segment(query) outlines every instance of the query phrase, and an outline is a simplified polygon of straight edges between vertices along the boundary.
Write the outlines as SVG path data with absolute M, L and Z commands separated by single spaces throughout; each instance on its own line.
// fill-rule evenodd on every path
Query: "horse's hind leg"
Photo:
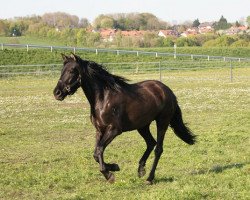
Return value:
M 146 162 L 150 154 L 154 148 L 156 144 L 156 142 L 151 133 L 150 132 L 149 125 L 146 126 L 140 129 L 138 129 L 139 134 L 143 137 L 146 143 L 147 147 L 146 151 L 144 153 L 139 162 L 138 172 L 138 176 L 140 177 L 144 176 L 146 172 L 145 169 Z
M 163 143 L 165 135 L 166 132 L 169 125 L 169 122 L 161 119 L 162 120 L 156 120 L 157 130 L 157 142 L 155 150 L 155 157 L 148 179 L 147 177 L 147 182 L 148 184 L 152 184 L 152 182 L 155 176 L 155 172 L 158 162 L 163 151 Z

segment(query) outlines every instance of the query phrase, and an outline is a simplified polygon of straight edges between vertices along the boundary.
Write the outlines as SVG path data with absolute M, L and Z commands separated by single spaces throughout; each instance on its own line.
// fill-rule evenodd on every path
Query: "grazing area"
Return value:
M 211 56 L 243 58 L 248 58 L 250 54 L 250 48 L 224 48 L 226 47 L 217 48 L 185 47 L 180 47 L 175 51 L 177 51 L 177 55 L 176 59 L 173 57 L 174 49 L 172 48 L 142 48 L 120 49 L 122 51 L 116 55 L 119 50 L 111 49 L 97 49 L 97 55 L 96 53 L 96 49 L 82 50 L 77 50 L 76 54 L 85 59 L 92 60 L 98 63 L 131 62 L 156 62 L 170 60 L 168 61 L 174 60 L 185 60 L 187 59 L 191 61 L 191 54 L 196 55 L 206 55 Z M 61 53 L 70 54 L 68 53 L 75 52 L 73 48 L 67 50 L 62 48 L 55 49 L 51 52 L 50 46 L 45 46 L 48 48 L 44 49 L 29 48 L 28 52 L 25 46 L 21 48 L 17 48 L 3 47 L 3 50 L 0 51 L 0 65 L 40 64 L 50 64 L 61 63 Z M 160 52 L 161 53 L 168 53 L 171 55 L 165 56 L 160 56 Z M 198 60 L 201 58 L 194 56 L 193 60 Z M 158 52 L 159 56 L 158 56 L 153 52 Z M 218 59 L 217 61 L 222 60 L 222 58 Z M 139 51 L 138 56 L 136 51 Z M 133 51 L 132 53 L 128 51 Z
M 144 141 L 136 131 L 123 133 L 112 142 L 105 151 L 105 155 L 107 162 L 119 164 L 121 171 L 115 172 L 116 180 L 114 184 L 106 183 L 93 156 L 95 141 L 95 130 L 89 119 L 90 111 L 89 105 L 84 95 L 80 90 L 73 96 L 59 102 L 54 99 L 53 90 L 59 76 L 21 76 L 0 79 L 0 138 L 0 169 L 0 199 L 130 199 L 243 199 L 250 199 L 250 150 L 249 146 L 250 114 L 250 68 L 238 68 L 234 70 L 236 77 L 231 83 L 229 77 L 230 69 L 179 70 L 166 71 L 162 72 L 162 82 L 171 88 L 178 98 L 179 104 L 183 112 L 184 119 L 197 137 L 197 144 L 189 146 L 175 136 L 170 128 L 167 132 L 163 146 L 164 150 L 158 165 L 154 184 L 149 186 L 145 184 L 146 177 L 138 178 L 137 174 L 138 162 L 146 147 Z M 125 76 L 133 82 L 149 79 L 159 79 L 158 73 L 139 73 Z M 146 171 L 148 176 L 155 155 L 152 153 L 147 162 Z M 154 124 L 151 128 L 153 136 L 156 137 L 156 129 Z

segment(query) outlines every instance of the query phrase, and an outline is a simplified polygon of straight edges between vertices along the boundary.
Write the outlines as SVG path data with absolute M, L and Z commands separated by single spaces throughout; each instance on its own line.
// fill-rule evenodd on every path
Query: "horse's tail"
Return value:
M 176 135 L 181 139 L 188 144 L 193 145 L 196 141 L 195 142 L 195 137 L 196 137 L 191 131 L 184 123 L 182 117 L 182 113 L 180 108 L 178 104 L 177 105 L 176 110 L 174 114 L 172 119 L 171 120 L 170 125 Z

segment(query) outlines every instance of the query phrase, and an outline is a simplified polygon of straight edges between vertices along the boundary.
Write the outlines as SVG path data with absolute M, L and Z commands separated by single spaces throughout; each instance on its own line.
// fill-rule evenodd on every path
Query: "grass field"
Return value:
M 121 171 L 115 173 L 117 181 L 113 184 L 107 184 L 99 171 L 99 167 L 93 158 L 95 131 L 89 120 L 89 106 L 81 91 L 62 102 L 55 101 L 52 92 L 58 77 L 17 77 L 0 79 L 0 138 L 0 170 L 0 199 L 112 199 L 236 199 L 250 199 L 250 142 L 249 137 L 250 123 L 250 68 L 242 68 L 233 70 L 237 78 L 230 82 L 228 69 L 192 71 L 169 71 L 162 74 L 163 82 L 173 89 L 178 98 L 185 120 L 194 133 L 198 135 L 197 145 L 189 146 L 176 137 L 169 128 L 164 144 L 164 152 L 157 168 L 155 184 L 149 186 L 144 184 L 146 177 L 138 178 L 137 173 L 138 162 L 145 148 L 144 141 L 136 131 L 125 133 L 115 139 L 107 149 L 105 153 L 106 161 L 120 164 Z M 147 79 L 158 79 L 158 74 L 139 74 L 135 75 L 128 75 L 132 82 Z M 151 166 L 154 154 L 152 154 L 147 163 L 147 175 Z M 155 125 L 151 129 L 155 137 Z

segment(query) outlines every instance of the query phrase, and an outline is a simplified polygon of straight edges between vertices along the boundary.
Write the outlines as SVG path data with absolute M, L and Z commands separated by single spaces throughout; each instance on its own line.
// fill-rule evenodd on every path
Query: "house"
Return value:
M 128 31 L 121 31 L 121 35 L 123 36 L 132 37 L 143 37 L 144 34 L 148 32 L 146 31 L 140 31 L 134 30 L 130 30 Z
M 125 37 L 142 38 L 143 38 L 143 37 L 146 33 L 150 33 L 149 31 L 145 31 L 131 30 L 123 31 L 119 31 L 116 29 L 102 29 L 100 30 L 99 31 L 100 35 L 102 40 L 106 42 L 112 42 L 115 38 L 118 35 L 116 34 L 121 34 L 121 36 Z
M 99 32 L 102 40 L 106 42 L 112 42 L 114 39 L 115 35 L 117 31 L 116 29 L 101 29 Z
M 215 23 L 212 22 L 203 22 L 205 23 L 201 23 L 198 27 L 199 31 L 199 33 L 204 34 L 214 32 L 213 24 Z
M 182 38 L 183 37 L 193 36 L 199 34 L 199 29 L 197 28 L 188 28 L 187 30 L 182 33 L 181 34 Z
M 166 38 L 166 37 L 171 36 L 178 37 L 179 35 L 179 33 L 175 30 L 160 30 L 158 34 L 158 36 Z
M 235 27 L 237 26 L 233 26 L 231 27 L 225 31 L 225 34 L 228 35 L 233 35 L 243 33 L 245 31 L 247 31 L 248 27 L 247 26 L 243 26 Z
M 245 31 L 250 27 L 246 26 L 240 26 L 237 28 L 241 31 Z

